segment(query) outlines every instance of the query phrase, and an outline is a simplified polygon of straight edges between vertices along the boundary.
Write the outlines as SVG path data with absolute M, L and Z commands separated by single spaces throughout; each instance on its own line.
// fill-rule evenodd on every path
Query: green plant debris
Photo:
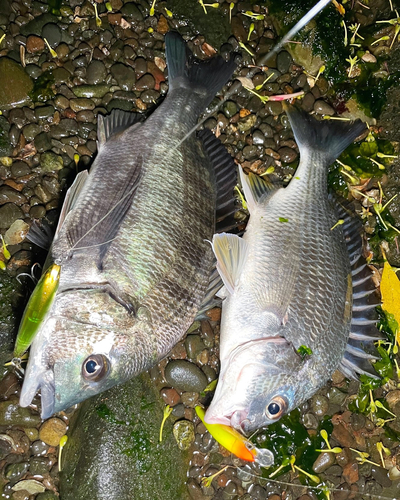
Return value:
M 45 102 L 50 99 L 54 98 L 54 92 L 53 88 L 54 82 L 54 78 L 51 71 L 46 71 L 35 80 L 33 88 L 29 95 L 33 102 Z
M 275 464 L 272 466 L 263 470 L 263 477 L 267 478 L 272 477 L 277 477 L 290 471 L 293 466 L 298 473 L 302 484 L 314 486 L 319 483 L 313 480 L 317 478 L 313 474 L 312 467 L 319 454 L 317 450 L 322 448 L 326 444 L 322 435 L 329 436 L 333 429 L 333 425 L 329 417 L 325 417 L 320 423 L 316 433 L 308 433 L 306 428 L 300 422 L 301 410 L 295 409 L 289 414 L 255 435 L 252 440 L 258 448 L 265 448 L 270 450 L 273 454 L 275 458 Z M 323 489 L 314 491 L 320 500 L 326 498 Z M 321 435 L 322 430 L 327 432 Z
M 284 223 L 290 222 L 289 221 L 289 219 L 288 218 L 280 217 L 279 218 L 279 222 Z
M 390 428 L 390 424 L 394 419 L 393 414 L 390 410 L 387 401 L 383 398 L 375 398 L 373 390 L 377 389 L 385 384 L 394 377 L 396 362 L 393 347 L 395 344 L 395 339 L 393 319 L 384 313 L 380 307 L 378 310 L 380 315 L 379 328 L 382 333 L 386 336 L 387 340 L 379 340 L 376 344 L 376 348 L 381 358 L 374 363 L 374 369 L 381 378 L 375 379 L 366 375 L 361 375 L 360 380 L 361 384 L 357 396 L 352 399 L 349 404 L 349 410 L 355 413 L 360 413 L 367 416 L 379 427 L 384 428 L 387 435 L 392 437 L 399 438 L 394 430 Z
M 62 0 L 48 0 L 49 11 L 54 15 L 59 16 L 61 15 L 60 9 L 62 4 Z
M 311 348 L 306 346 L 307 345 L 301 345 L 297 350 L 297 351 L 303 359 L 307 356 L 313 355 L 312 354 L 312 350 Z

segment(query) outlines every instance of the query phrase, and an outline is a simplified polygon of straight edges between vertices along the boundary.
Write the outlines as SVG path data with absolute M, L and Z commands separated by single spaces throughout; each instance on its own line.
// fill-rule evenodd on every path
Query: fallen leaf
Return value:
M 38 493 L 44 492 L 45 488 L 41 482 L 34 480 L 24 480 L 15 484 L 12 488 L 13 491 L 25 490 L 31 495 Z
M 384 311 L 392 315 L 397 323 L 396 336 L 398 343 L 400 339 L 399 324 L 400 326 L 400 282 L 394 270 L 386 259 L 385 253 L 384 255 L 385 261 L 381 281 L 382 307 Z
M 254 90 L 254 85 L 251 79 L 247 77 L 238 77 L 235 79 L 239 80 L 242 85 L 247 88 L 252 90 L 253 88 Z

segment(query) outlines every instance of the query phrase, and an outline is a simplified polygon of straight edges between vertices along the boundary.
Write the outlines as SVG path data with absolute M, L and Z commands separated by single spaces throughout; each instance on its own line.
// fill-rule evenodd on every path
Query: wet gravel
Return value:
M 102 26 L 97 25 L 93 3 L 86 1 L 70 0 L 62 4 L 56 16 L 48 11 L 48 3 L 0 0 L 0 38 L 6 34 L 0 46 L 0 172 L 0 229 L 11 256 L 0 255 L 9 276 L 30 273 L 33 264 L 45 256 L 25 238 L 31 222 L 43 220 L 54 225 L 65 191 L 77 172 L 89 166 L 96 151 L 96 126 L 98 113 L 105 114 L 115 108 L 143 112 L 152 111 L 169 89 L 165 78 L 164 33 L 176 28 L 189 39 L 188 45 L 199 58 L 210 54 L 209 38 L 194 32 L 192 25 L 184 16 L 169 16 L 166 2 L 157 2 L 154 16 L 150 16 L 150 3 L 144 0 L 135 3 L 111 0 L 108 11 L 105 2 L 96 3 Z M 315 492 L 301 485 L 296 473 L 285 474 L 274 481 L 261 478 L 259 469 L 251 468 L 218 445 L 195 415 L 194 408 L 198 402 L 208 403 L 210 398 L 202 393 L 206 385 L 218 377 L 219 309 L 213 309 L 206 320 L 196 322 L 167 359 L 150 371 L 165 403 L 173 407 L 174 434 L 181 449 L 190 449 L 192 453 L 187 484 L 192 500 L 315 499 Z M 334 428 L 330 444 L 344 449 L 339 453 L 321 453 L 312 468 L 334 491 L 331 497 L 337 500 L 383 497 L 400 498 L 399 443 L 389 438 L 367 418 L 349 411 L 348 403 L 358 390 L 358 385 L 335 372 L 332 382 L 301 407 L 303 424 L 312 435 L 325 415 L 331 415 Z M 40 398 L 35 398 L 32 407 L 24 409 L 17 406 L 21 382 L 12 371 L 0 382 L 0 487 L 3 498 L 18 500 L 50 500 L 58 497 L 58 445 L 68 426 L 69 415 L 64 412 L 42 423 L 36 410 Z M 278 178 L 289 181 L 294 172 L 299 152 L 280 102 L 262 102 L 243 88 L 221 105 L 219 111 L 205 121 L 204 126 L 214 131 L 243 170 L 263 174 L 269 169 Z M 257 72 L 252 79 L 253 86 L 263 85 L 267 95 L 305 91 L 300 106 L 319 115 L 333 116 L 336 111 L 327 97 L 328 85 L 322 75 L 312 88 L 308 78 L 284 49 L 269 65 L 269 70 Z M 220 49 L 222 55 L 240 49 L 238 42 L 245 42 L 260 56 L 273 46 L 275 36 L 270 18 L 255 22 L 255 29 L 247 41 L 251 20 L 243 14 L 249 10 L 265 14 L 264 8 L 235 0 L 232 11 L 231 35 Z M 397 386 L 388 384 L 381 395 L 390 394 L 389 406 L 392 411 L 398 410 Z M 375 444 L 381 442 L 392 452 L 382 468 Z M 369 453 L 372 461 L 378 464 L 360 463 L 351 448 Z M 246 64 L 253 62 L 248 53 L 243 52 L 244 69 L 239 70 L 240 76 L 247 76 Z M 207 487 L 200 480 L 226 467 Z M 231 3 L 220 1 L 219 12 L 228 17 Z M 21 277 L 27 290 L 32 287 L 30 278 Z

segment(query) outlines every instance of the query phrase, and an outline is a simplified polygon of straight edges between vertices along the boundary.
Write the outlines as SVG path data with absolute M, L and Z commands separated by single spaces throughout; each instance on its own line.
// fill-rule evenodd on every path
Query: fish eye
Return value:
M 97 354 L 93 354 L 86 359 L 83 364 L 82 368 L 82 372 L 83 378 L 89 381 L 97 381 L 103 378 L 108 372 L 109 367 L 109 363 L 107 357 L 103 355 Z
M 265 412 L 267 417 L 271 420 L 275 420 L 281 417 L 285 412 L 287 408 L 287 401 L 283 398 L 280 396 L 275 396 L 269 403 L 266 408 Z

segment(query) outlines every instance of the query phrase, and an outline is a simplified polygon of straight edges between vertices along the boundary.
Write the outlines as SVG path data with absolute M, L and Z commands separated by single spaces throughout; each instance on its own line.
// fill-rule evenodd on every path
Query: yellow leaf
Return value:
M 392 315 L 397 322 L 396 335 L 397 343 L 400 339 L 399 324 L 400 326 L 400 282 L 395 272 L 388 262 L 385 260 L 381 283 L 382 307 L 384 311 Z M 384 257 L 386 259 L 385 254 Z

